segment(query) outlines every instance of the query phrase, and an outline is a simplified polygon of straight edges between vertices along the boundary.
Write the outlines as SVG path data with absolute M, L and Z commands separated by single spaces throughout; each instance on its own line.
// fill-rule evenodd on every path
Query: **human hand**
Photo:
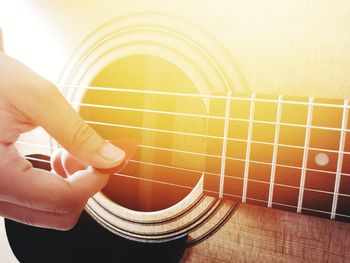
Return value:
M 81 118 L 67 102 L 54 85 L 36 74 L 24 65 L 0 52 L 0 215 L 20 222 L 32 225 L 63 230 L 71 229 L 75 224 L 89 197 L 93 195 L 104 187 L 110 175 L 103 174 L 91 167 L 102 168 L 108 168 L 116 166 L 123 161 L 125 154 L 122 150 L 105 141 L 90 127 Z M 65 158 L 62 152 L 56 152 L 55 157 L 54 169 L 55 173 L 33 168 L 30 162 L 21 157 L 15 148 L 14 144 L 20 134 L 28 131 L 40 125 L 71 154 L 65 153 Z M 64 170 L 60 164 L 66 160 L 68 155 L 77 157 Z

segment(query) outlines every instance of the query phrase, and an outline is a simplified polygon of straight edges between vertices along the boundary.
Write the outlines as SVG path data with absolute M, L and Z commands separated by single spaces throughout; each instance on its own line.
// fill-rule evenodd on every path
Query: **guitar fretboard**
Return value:
M 254 95 L 248 100 L 241 103 L 246 105 L 233 110 L 230 124 L 232 129 L 229 133 L 229 138 L 226 170 L 224 196 L 242 196 L 242 201 L 251 202 L 263 205 L 331 218 L 346 219 L 350 211 L 347 207 L 349 203 L 349 190 L 348 177 L 349 167 L 348 118 L 348 101 L 307 98 L 291 98 L 280 96 L 268 99 L 258 98 Z M 250 108 L 245 111 L 245 116 L 239 116 L 244 108 Z M 244 160 L 244 164 L 237 164 Z

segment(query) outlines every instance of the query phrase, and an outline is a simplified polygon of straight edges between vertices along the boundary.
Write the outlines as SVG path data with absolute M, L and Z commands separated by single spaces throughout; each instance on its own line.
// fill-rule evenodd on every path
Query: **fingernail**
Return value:
M 110 143 L 107 142 L 102 148 L 100 152 L 101 155 L 105 158 L 112 161 L 117 161 L 123 159 L 125 156 L 125 152 L 119 148 Z

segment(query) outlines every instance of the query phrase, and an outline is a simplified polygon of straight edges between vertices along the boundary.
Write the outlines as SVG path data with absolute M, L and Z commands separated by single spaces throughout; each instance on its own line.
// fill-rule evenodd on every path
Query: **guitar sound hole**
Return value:
M 122 171 L 122 175 L 112 176 L 107 186 L 103 189 L 103 193 L 116 203 L 131 209 L 141 211 L 150 211 L 159 210 L 174 205 L 185 197 L 196 184 L 202 173 L 187 171 L 176 167 L 201 171 L 205 171 L 205 158 L 178 152 L 173 152 L 172 148 L 184 151 L 205 152 L 207 145 L 204 138 L 173 134 L 171 131 L 182 131 L 193 133 L 206 134 L 207 120 L 203 118 L 195 118 L 148 112 L 142 110 L 156 110 L 168 112 L 182 112 L 206 114 L 206 108 L 202 100 L 198 98 L 192 98 L 139 93 L 102 91 L 98 90 L 86 90 L 81 102 L 86 104 L 95 105 L 97 107 L 80 107 L 80 113 L 85 120 L 97 122 L 102 124 L 91 124 L 96 131 L 106 139 L 121 138 L 135 138 L 141 143 L 134 160 Z M 189 77 L 177 66 L 159 57 L 144 55 L 134 55 L 116 61 L 103 69 L 91 82 L 91 86 L 129 89 L 138 90 L 149 90 L 191 93 L 198 93 L 198 90 Z M 170 131 L 166 132 L 147 131 L 142 128 L 147 128 Z M 122 126 L 108 126 L 104 123 L 121 125 Z M 115 108 L 101 108 L 104 104 Z M 123 127 L 123 125 L 139 127 L 135 128 Z

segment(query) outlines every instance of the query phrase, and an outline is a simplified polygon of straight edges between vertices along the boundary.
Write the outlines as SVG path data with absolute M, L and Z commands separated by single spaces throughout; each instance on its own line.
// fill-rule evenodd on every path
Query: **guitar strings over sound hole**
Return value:
M 203 118 L 195 118 L 191 116 L 176 116 L 172 114 L 162 114 L 158 112 L 177 112 L 203 114 L 207 114 L 205 104 L 202 98 L 180 97 L 130 92 L 117 92 L 94 90 L 87 90 L 81 100 L 82 105 L 93 105 L 93 107 L 81 106 L 79 110 L 81 115 L 85 120 L 95 122 L 90 124 L 100 135 L 107 139 L 120 138 L 129 138 L 136 139 L 139 143 L 138 151 L 126 168 L 117 176 L 112 176 L 107 185 L 102 191 L 109 199 L 118 204 L 133 210 L 142 211 L 156 211 L 172 206 L 184 198 L 191 190 L 198 181 L 208 162 L 205 157 L 192 155 L 185 152 L 196 152 L 207 153 L 207 138 L 182 135 L 174 132 L 182 132 L 207 135 L 207 120 Z M 101 70 L 91 82 L 91 86 L 112 88 L 117 87 L 133 90 L 153 90 L 184 93 L 197 93 L 198 89 L 186 73 L 174 64 L 159 57 L 148 55 L 132 55 L 115 61 Z

